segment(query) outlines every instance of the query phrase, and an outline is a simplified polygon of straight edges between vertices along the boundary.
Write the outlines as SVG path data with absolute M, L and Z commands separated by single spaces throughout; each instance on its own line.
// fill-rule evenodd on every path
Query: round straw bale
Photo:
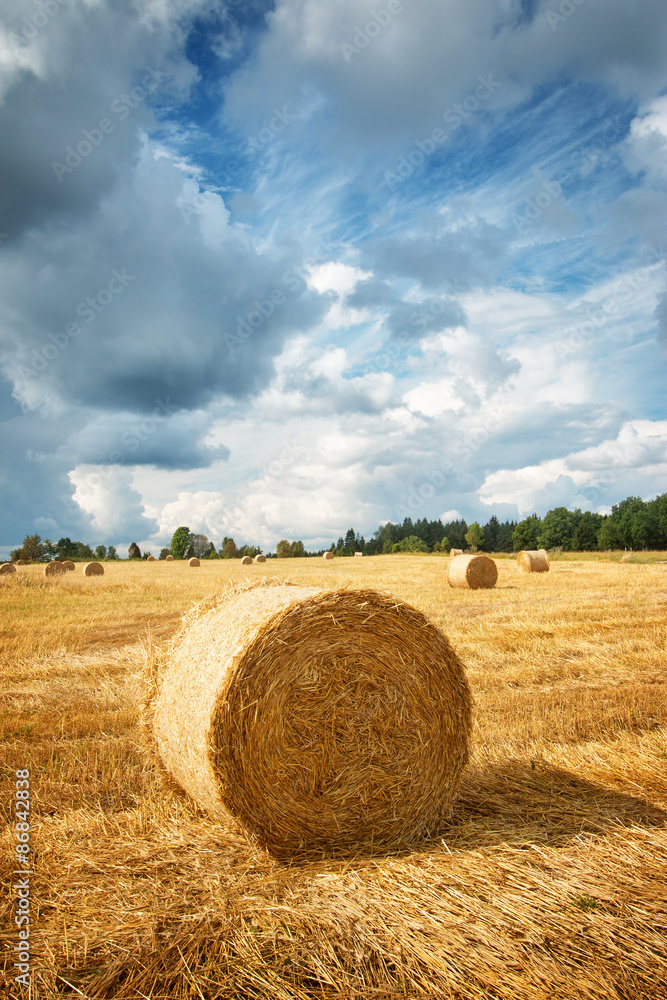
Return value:
M 19 566 L 27 565 L 29 561 L 22 559 L 18 559 L 15 564 L 15 565 Z
M 55 560 L 44 564 L 44 575 L 48 577 L 62 575 L 66 573 L 66 570 L 63 562 Z
M 492 588 L 496 585 L 498 575 L 496 563 L 489 556 L 478 554 L 464 554 L 454 557 L 449 564 L 448 580 L 451 587 L 476 589 L 483 588 Z
M 65 560 L 64 562 L 63 560 L 63 567 L 64 565 L 66 571 L 74 571 L 75 569 L 75 565 L 73 561 L 69 560 Z
M 149 555 L 146 560 L 147 562 L 156 561 L 156 559 L 153 555 Z
M 437 832 L 447 817 L 468 755 L 471 704 L 464 668 L 444 635 L 419 611 L 388 594 L 369 590 L 324 590 L 265 582 L 259 586 L 234 589 L 194 608 L 180 632 L 163 653 L 156 673 L 152 707 L 153 732 L 163 767 L 202 808 L 221 819 L 234 818 L 243 830 L 278 857 L 339 853 L 406 844 Z
M 450 548 L 450 557 L 453 558 L 455 557 L 463 554 L 463 550 L 459 549 L 452 548 L 451 550 Z
M 0 566 L 0 575 L 6 575 L 16 573 L 16 566 L 12 563 L 5 563 Z
M 549 561 L 547 552 L 544 550 L 521 550 L 517 556 L 517 565 L 520 570 L 524 572 L 545 572 L 549 570 Z
M 334 558 L 334 553 L 330 551 L 326 551 L 323 555 L 323 559 L 326 560 L 333 560 Z
M 266 562 L 266 558 L 265 556 L 261 554 L 257 554 L 254 558 L 254 562 L 257 563 L 264 563 Z
M 165 557 L 165 561 L 174 561 L 174 556 L 170 554 Z
M 200 561 L 197 557 L 193 557 L 188 560 L 188 566 L 191 567 L 199 567 L 200 565 Z
M 253 560 L 251 556 L 247 555 L 242 558 L 241 563 L 243 565 L 249 565 L 253 563 Z
M 84 565 L 83 570 L 83 575 L 87 577 L 92 576 L 100 576 L 104 574 L 104 568 L 102 564 L 98 562 L 91 562 Z

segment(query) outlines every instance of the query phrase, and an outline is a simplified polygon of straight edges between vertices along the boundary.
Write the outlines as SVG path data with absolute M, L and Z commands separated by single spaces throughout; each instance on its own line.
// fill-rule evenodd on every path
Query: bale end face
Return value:
M 66 571 L 70 572 L 75 570 L 75 565 L 73 561 L 69 560 L 65 560 L 63 563 L 63 567 L 64 566 Z
M 156 559 L 153 555 L 149 555 L 146 560 L 147 562 L 151 562 L 156 561 Z
M 27 565 L 29 561 L 22 559 L 17 559 L 15 565 L 20 566 Z
M 279 857 L 319 856 L 397 847 L 436 833 L 445 823 L 467 759 L 471 709 L 464 669 L 444 635 L 417 610 L 386 594 L 368 590 L 326 592 L 314 588 L 264 585 L 233 592 L 193 613 L 165 655 L 157 680 L 153 726 L 161 761 L 177 782 L 202 808 L 219 817 L 234 817 L 243 830 Z
M 334 558 L 334 553 L 330 551 L 328 551 L 323 554 L 323 559 L 326 560 L 333 560 Z
M 197 557 L 193 557 L 188 560 L 188 566 L 191 567 L 199 567 L 200 565 L 200 561 Z
M 463 550 L 459 549 L 452 548 L 451 550 L 450 548 L 450 558 L 454 558 L 455 557 L 463 554 Z
M 520 570 L 524 572 L 547 572 L 549 569 L 549 561 L 547 551 L 543 550 L 524 550 L 519 552 L 517 556 L 517 565 Z
M 5 563 L 0 566 L 0 575 L 8 575 L 16 573 L 16 566 L 12 563 Z
M 84 565 L 83 570 L 83 575 L 87 577 L 100 576 L 104 574 L 104 566 L 98 562 L 91 562 Z
M 253 561 L 252 557 L 245 555 L 241 560 L 241 565 L 250 565 L 254 562 Z
M 257 554 L 254 558 L 254 562 L 257 563 L 264 563 L 266 562 L 266 558 L 265 556 L 261 554 Z
M 469 589 L 492 588 L 496 585 L 498 574 L 496 563 L 488 556 L 481 554 L 462 554 L 453 558 L 449 566 L 448 581 L 451 587 Z
M 46 563 L 44 567 L 44 575 L 47 577 L 61 576 L 67 572 L 63 563 L 59 561 L 51 561 L 53 562 Z
M 170 554 L 165 557 L 165 561 L 174 561 L 174 556 Z

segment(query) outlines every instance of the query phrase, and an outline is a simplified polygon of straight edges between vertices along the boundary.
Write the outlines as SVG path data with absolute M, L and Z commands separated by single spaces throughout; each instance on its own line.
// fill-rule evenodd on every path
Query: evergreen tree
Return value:
M 291 557 L 291 544 L 288 540 L 284 539 L 277 544 L 276 550 L 276 554 L 277 558 L 286 558 Z
M 141 552 L 136 542 L 132 542 L 128 548 L 128 559 L 141 559 Z

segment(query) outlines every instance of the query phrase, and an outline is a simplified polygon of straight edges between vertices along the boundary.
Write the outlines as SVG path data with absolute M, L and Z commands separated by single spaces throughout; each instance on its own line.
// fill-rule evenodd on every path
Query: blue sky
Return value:
M 518 518 L 559 505 L 603 511 L 627 495 L 656 496 L 667 484 L 667 330 L 664 251 L 667 120 L 667 10 L 659 0 L 522 0 L 392 0 L 388 4 L 351 0 L 133 0 L 8 0 L 0 15 L 0 437 L 0 555 L 6 556 L 28 533 L 158 549 L 181 523 L 219 543 L 224 534 L 271 549 L 281 537 L 302 538 L 310 549 L 330 544 L 351 525 L 369 535 L 381 521 L 415 517 Z

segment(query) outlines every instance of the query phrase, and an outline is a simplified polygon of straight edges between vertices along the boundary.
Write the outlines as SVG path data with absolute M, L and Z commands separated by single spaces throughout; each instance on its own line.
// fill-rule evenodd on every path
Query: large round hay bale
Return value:
M 174 561 L 174 556 L 170 554 L 169 554 L 165 557 L 165 561 Z
M 257 563 L 265 563 L 266 561 L 266 557 L 262 554 L 257 554 L 254 558 L 254 562 Z
M 200 565 L 200 561 L 197 557 L 193 557 L 188 560 L 188 566 L 191 567 L 199 567 Z
M 457 588 L 466 588 L 470 589 L 491 588 L 495 587 L 498 575 L 496 563 L 489 556 L 478 554 L 462 554 L 453 558 L 449 564 L 448 579 L 450 586 Z
M 104 568 L 102 564 L 98 562 L 89 562 L 83 566 L 83 575 L 87 577 L 104 575 Z
M 156 558 L 152 555 L 148 555 L 146 561 L 149 562 L 156 561 Z
M 63 560 L 63 565 L 66 571 L 74 571 L 75 569 L 75 565 L 73 561 L 69 560 L 65 560 L 64 562 Z
M 463 554 L 463 550 L 454 548 L 450 548 L 450 558 L 454 558 L 455 557 Z
M 253 562 L 252 556 L 247 555 L 242 558 L 241 563 L 243 565 L 251 565 Z
M 398 847 L 437 832 L 448 815 L 467 757 L 471 716 L 470 695 L 463 667 L 444 635 L 419 611 L 388 594 L 369 590 L 323 591 L 317 588 L 267 584 L 236 589 L 195 607 L 166 651 L 157 672 L 152 709 L 153 731 L 163 766 L 200 807 L 223 819 L 234 817 L 243 830 L 280 857 Z
M 16 566 L 20 566 L 27 565 L 28 561 L 24 559 L 18 559 L 15 564 Z
M 11 574 L 16 573 L 16 566 L 12 563 L 5 563 L 0 566 L 0 575 L 7 575 Z
M 328 551 L 323 554 L 323 559 L 326 560 L 333 560 L 334 558 L 334 553 L 330 551 Z
M 64 575 L 66 570 L 63 562 L 55 560 L 44 564 L 44 575 L 48 577 Z
M 546 550 L 524 550 L 519 552 L 517 556 L 517 565 L 520 570 L 524 572 L 544 572 L 549 571 L 549 559 Z

